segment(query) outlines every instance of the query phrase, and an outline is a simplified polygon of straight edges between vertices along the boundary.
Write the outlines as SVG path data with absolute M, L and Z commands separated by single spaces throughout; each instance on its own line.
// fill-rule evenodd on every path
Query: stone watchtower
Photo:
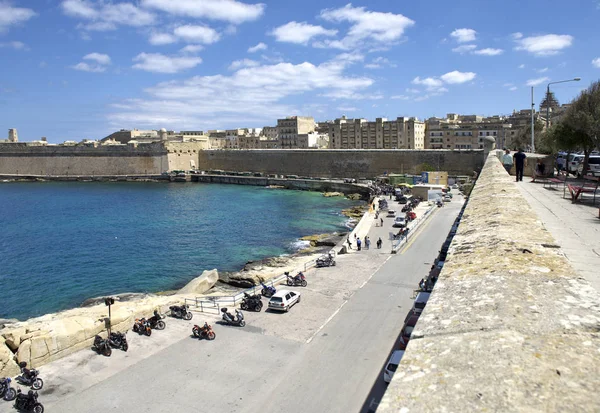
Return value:
M 8 130 L 8 141 L 11 142 L 18 142 L 18 135 L 16 127 Z
M 161 128 L 159 132 L 159 137 L 161 142 L 166 142 L 167 140 L 167 132 L 165 128 Z

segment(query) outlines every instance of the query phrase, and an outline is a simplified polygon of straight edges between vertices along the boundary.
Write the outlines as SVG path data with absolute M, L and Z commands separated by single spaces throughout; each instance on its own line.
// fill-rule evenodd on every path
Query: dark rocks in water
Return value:
M 254 278 L 244 278 L 241 273 L 235 273 L 219 272 L 219 281 L 235 287 L 246 288 L 250 288 L 258 284 Z
M 125 302 L 155 296 L 155 294 L 141 293 L 121 293 L 123 294 L 108 295 L 100 297 L 92 298 L 85 300 L 79 307 L 88 307 L 100 304 L 103 304 L 106 297 L 113 297 L 117 301 Z
M 12 318 L 13 319 L 8 319 L 0 318 L 0 329 L 4 328 L 6 326 L 19 322 L 19 320 Z
M 310 241 L 311 247 L 333 247 L 337 245 L 344 236 L 345 234 L 319 234 L 315 235 L 307 236 L 301 238 L 301 240 Z

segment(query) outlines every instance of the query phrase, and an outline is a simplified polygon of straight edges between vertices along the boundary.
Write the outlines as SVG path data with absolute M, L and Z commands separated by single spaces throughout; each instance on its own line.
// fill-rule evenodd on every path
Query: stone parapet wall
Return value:
M 488 411 L 519 412 L 600 411 L 600 397 L 596 394 L 600 384 L 600 295 L 582 278 L 577 275 L 505 170 L 497 158 L 491 154 L 473 190 L 457 233 L 453 240 L 446 262 L 432 295 L 415 329 L 403 359 L 378 409 L 377 413 L 418 412 L 475 412 Z
M 431 150 L 314 150 L 240 150 L 230 151 L 216 150 L 200 151 L 199 156 L 199 169 L 205 170 L 218 169 L 222 170 L 262 172 L 268 174 L 279 174 L 318 177 L 349 177 L 356 178 L 363 177 L 370 178 L 388 173 L 420 173 L 422 164 L 427 164 L 437 170 L 446 171 L 451 175 L 471 175 L 474 170 L 478 170 L 483 164 L 483 150 L 465 151 Z

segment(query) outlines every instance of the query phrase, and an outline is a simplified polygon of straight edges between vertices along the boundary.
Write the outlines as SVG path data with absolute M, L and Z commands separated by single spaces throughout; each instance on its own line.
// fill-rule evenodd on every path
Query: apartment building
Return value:
M 483 149 L 483 137 L 495 137 L 498 147 L 503 147 L 508 145 L 515 132 L 507 119 L 503 117 L 495 116 L 486 118 L 478 115 L 471 115 L 465 116 L 453 114 L 448 114 L 445 119 L 435 118 L 431 118 L 426 121 L 427 149 L 455 149 L 460 150 L 479 149 Z
M 273 140 L 278 139 L 278 133 L 277 126 L 273 127 L 269 126 L 266 126 L 262 128 L 261 138 L 262 137 L 267 139 L 265 140 Z
M 425 124 L 415 118 L 409 118 L 399 117 L 395 120 L 389 121 L 385 118 L 376 118 L 375 122 L 364 119 L 348 119 L 344 116 L 329 124 L 329 149 L 424 149 L 425 141 Z
M 284 149 L 301 148 L 308 148 L 306 139 L 299 140 L 299 135 L 304 135 L 315 131 L 315 122 L 313 117 L 307 117 L 294 116 L 283 119 L 277 119 L 277 133 L 280 144 L 280 148 Z M 306 146 L 303 145 L 306 141 Z

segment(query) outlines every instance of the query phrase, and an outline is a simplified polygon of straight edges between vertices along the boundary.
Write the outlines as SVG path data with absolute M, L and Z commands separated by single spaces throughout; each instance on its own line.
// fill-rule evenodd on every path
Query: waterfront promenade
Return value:
M 39 397 L 49 411 L 95 412 L 102 410 L 158 412 L 199 409 L 216 412 L 280 412 L 283 405 L 288 412 L 324 411 L 331 412 L 357 412 L 364 408 L 368 396 L 382 395 L 384 388 L 381 371 L 398 337 L 405 315 L 412 305 L 411 295 L 419 280 L 426 275 L 462 204 L 459 198 L 452 202 L 434 212 L 413 235 L 413 239 L 398 254 L 390 255 L 391 243 L 388 239 L 381 250 L 376 249 L 375 242 L 379 235 L 398 231 L 391 228 L 393 219 L 384 217 L 384 227 L 375 227 L 375 220 L 371 218 L 368 233 L 372 240 L 371 249 L 337 256 L 338 266 L 308 271 L 308 288 L 291 288 L 302 293 L 302 301 L 288 313 L 246 313 L 247 326 L 242 329 L 218 325 L 216 316 L 196 313 L 191 322 L 167 319 L 167 330 L 154 333 L 150 338 L 129 334 L 130 348 L 128 353 L 114 351 L 112 357 L 105 358 L 86 350 L 40 368 L 46 384 Z M 191 326 L 206 321 L 213 323 L 218 337 L 213 343 L 190 338 Z M 398 210 L 397 203 L 389 204 Z

